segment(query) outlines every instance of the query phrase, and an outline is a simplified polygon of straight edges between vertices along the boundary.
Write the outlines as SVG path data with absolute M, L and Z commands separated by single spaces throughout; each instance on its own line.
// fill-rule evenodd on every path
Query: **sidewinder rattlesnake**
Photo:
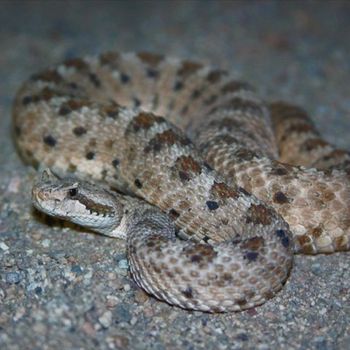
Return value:
M 289 274 L 294 252 L 312 254 L 348 250 L 350 246 L 350 157 L 348 152 L 336 149 L 320 137 L 311 121 L 302 109 L 282 102 L 266 103 L 258 98 L 253 88 L 225 71 L 200 64 L 149 53 L 122 53 L 109 52 L 96 57 L 72 59 L 34 75 L 24 83 L 16 97 L 13 110 L 15 139 L 22 158 L 38 167 L 49 167 L 33 189 L 33 202 L 36 207 L 48 214 L 72 221 L 108 236 L 126 238 L 131 273 L 138 285 L 156 297 L 183 308 L 214 312 L 243 310 L 263 303 L 281 289 Z M 111 191 L 106 185 L 120 192 Z

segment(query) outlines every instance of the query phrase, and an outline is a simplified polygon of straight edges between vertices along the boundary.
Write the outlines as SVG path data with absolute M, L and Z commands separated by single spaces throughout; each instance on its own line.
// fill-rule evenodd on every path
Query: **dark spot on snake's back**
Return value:
M 284 193 L 280 191 L 279 191 L 275 193 L 273 197 L 273 202 L 278 204 L 282 204 L 289 203 L 290 201 Z
M 45 144 L 51 147 L 54 147 L 57 143 L 56 139 L 51 135 L 48 135 L 43 137 L 43 140 Z
M 249 262 L 253 262 L 257 260 L 259 254 L 256 252 L 248 252 L 244 254 L 244 259 L 247 259 L 248 261 Z
M 14 131 L 16 136 L 20 136 L 21 134 L 21 130 L 20 126 L 16 125 L 15 124 Z
M 129 83 L 131 79 L 130 80 L 130 76 L 124 73 L 120 73 L 120 79 L 123 84 L 125 84 Z
M 95 73 L 89 73 L 89 79 L 94 86 L 98 88 L 101 87 L 101 82 L 100 80 Z
M 176 210 L 172 208 L 169 212 L 169 215 L 172 220 L 176 220 L 180 215 Z
M 191 93 L 190 99 L 191 98 L 193 100 L 194 100 L 200 97 L 202 93 L 202 91 L 197 89 L 195 90 Z
M 279 229 L 275 231 L 277 232 L 276 233 L 277 237 L 279 237 L 283 246 L 286 248 L 289 246 L 290 241 L 288 236 L 284 229 Z
M 182 181 L 185 182 L 189 181 L 191 178 L 189 174 L 185 172 L 181 171 L 179 171 L 179 176 Z
M 209 210 L 211 211 L 215 210 L 219 208 L 219 204 L 215 201 L 207 201 L 206 204 Z
M 137 108 L 141 105 L 141 102 L 138 98 L 134 97 L 133 99 L 134 107 Z
M 91 151 L 86 154 L 86 159 L 90 160 L 94 159 L 95 155 L 95 153 Z
M 58 112 L 59 115 L 64 116 L 68 115 L 72 110 L 68 106 L 64 104 L 64 105 L 61 106 Z
M 210 96 L 202 102 L 204 103 L 204 104 L 208 106 L 214 103 L 218 98 L 218 96 L 216 95 L 212 95 Z
M 182 293 L 186 298 L 191 299 L 193 298 L 193 291 L 191 287 L 187 287 L 186 289 L 182 291 Z
M 154 79 L 158 77 L 159 75 L 159 71 L 151 68 L 148 68 L 146 71 L 147 77 L 150 78 Z
M 33 96 L 24 96 L 22 99 L 22 103 L 23 105 L 27 105 L 33 102 L 34 102 L 34 100 Z
M 278 167 L 272 169 L 270 172 L 271 175 L 283 176 L 288 174 L 288 170 L 284 167 L 282 167 L 278 166 Z
M 140 189 L 140 187 L 141 189 L 143 185 L 142 184 L 140 180 L 139 179 L 135 179 L 134 183 L 136 187 Z
M 118 167 L 120 163 L 119 159 L 114 159 L 112 162 L 113 167 L 116 168 Z
M 74 82 L 70 82 L 69 84 L 68 82 L 68 86 L 73 89 L 76 90 L 78 88 L 78 84 Z
M 77 126 L 79 127 L 75 127 L 73 130 L 73 133 L 77 136 L 79 137 L 80 136 L 84 135 L 87 131 L 84 127 L 80 126 Z
M 183 87 L 184 86 L 182 82 L 180 81 L 176 81 L 178 82 L 175 82 L 173 89 L 173 90 L 177 92 L 178 91 L 180 91 Z

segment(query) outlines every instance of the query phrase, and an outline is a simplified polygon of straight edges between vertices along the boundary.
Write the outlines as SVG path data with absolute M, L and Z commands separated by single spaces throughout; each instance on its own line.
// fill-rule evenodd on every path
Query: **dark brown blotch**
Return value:
M 119 159 L 114 159 L 112 162 L 112 166 L 115 168 L 117 168 L 118 167 L 120 163 Z
M 184 146 L 191 144 L 190 143 L 189 139 L 180 135 L 176 133 L 171 129 L 169 129 L 161 133 L 156 134 L 149 142 L 149 143 L 144 149 L 145 154 L 151 152 L 149 151 L 158 152 L 165 146 L 169 147 L 175 144 L 181 145 Z
M 265 242 L 264 238 L 262 237 L 255 236 L 255 237 L 248 239 L 242 242 L 241 247 L 242 249 L 246 249 L 252 251 L 256 251 L 260 249 L 264 246 L 264 242 Z
M 134 181 L 135 186 L 140 189 L 140 188 L 144 187 L 143 186 L 141 182 L 137 177 Z
M 187 156 L 183 155 L 178 158 L 177 159 L 174 166 L 178 171 L 189 172 L 193 174 L 197 175 L 201 174 L 201 165 L 195 159 L 190 156 Z
M 216 198 L 223 200 L 230 198 L 234 198 L 235 199 L 239 197 L 239 191 L 227 185 L 223 182 L 217 182 L 215 181 L 210 190 L 211 194 Z
M 92 84 L 97 88 L 100 88 L 101 86 L 101 82 L 97 75 L 94 73 L 89 73 L 89 79 Z
M 211 83 L 215 83 L 219 81 L 225 75 L 227 75 L 227 72 L 223 70 L 219 70 L 217 69 L 209 72 L 207 76 L 207 81 Z
M 172 208 L 169 212 L 169 215 L 171 219 L 175 221 L 180 215 L 180 213 L 176 211 L 176 210 Z
M 104 115 L 113 119 L 117 119 L 118 115 L 119 117 L 120 109 L 120 105 L 116 103 L 112 103 L 112 104 L 107 105 L 103 107 L 102 112 Z
M 90 151 L 86 153 L 86 158 L 87 160 L 91 160 L 95 158 L 95 153 L 91 151 Z
M 161 62 L 163 61 L 164 57 L 163 55 L 146 52 L 139 52 L 137 55 L 140 60 L 144 63 L 151 66 L 156 66 Z
M 63 62 L 66 67 L 71 67 L 76 69 L 78 71 L 84 71 L 88 70 L 89 66 L 88 65 L 83 59 L 79 58 L 72 58 L 74 59 L 69 59 Z
M 314 138 L 316 139 L 310 139 L 301 144 L 300 149 L 301 152 L 306 151 L 308 152 L 314 150 L 318 148 L 325 147 L 329 145 L 327 142 L 319 138 Z
M 55 70 L 48 70 L 32 75 L 31 80 L 34 81 L 41 81 L 52 82 L 57 84 L 61 82 L 63 79 L 59 73 Z
M 203 66 L 203 65 L 197 62 L 191 61 L 183 61 L 181 66 L 177 73 L 177 74 L 183 78 L 187 78 L 189 76 L 193 74 Z
M 246 222 L 249 223 L 267 225 L 271 224 L 273 217 L 273 210 L 269 208 L 262 204 L 251 204 L 250 208 L 247 211 L 247 215 Z
M 84 127 L 80 126 L 76 127 L 73 130 L 74 135 L 78 136 L 79 137 L 87 133 L 87 131 Z
M 248 83 L 240 81 L 232 81 L 227 83 L 221 88 L 221 92 L 224 94 L 235 92 L 241 90 L 252 90 L 252 87 Z
M 90 106 L 91 104 L 88 100 L 78 99 L 71 99 L 66 102 L 62 104 L 58 112 L 60 116 L 65 116 L 69 114 L 73 111 L 75 111 L 79 110 L 85 106 Z
M 157 116 L 152 113 L 146 112 L 140 112 L 137 116 L 132 119 L 127 128 L 126 132 L 128 132 L 132 131 L 137 132 L 140 130 L 146 130 L 150 129 L 153 125 L 158 124 L 165 123 L 166 121 L 163 117 Z
M 217 254 L 217 253 L 211 245 L 204 244 L 200 243 L 196 244 L 194 244 L 184 248 L 183 253 L 192 263 L 196 263 L 200 264 L 205 263 L 205 264 L 210 263 L 216 258 Z
M 102 65 L 106 65 L 115 66 L 116 62 L 118 61 L 120 57 L 119 53 L 115 52 L 107 52 L 105 53 L 104 53 L 99 56 L 99 60 L 101 64 Z
M 286 166 L 281 164 L 278 164 L 277 166 L 271 169 L 270 174 L 272 175 L 283 176 L 289 174 L 290 170 L 289 167 Z
M 175 82 L 173 89 L 175 92 L 176 90 L 176 92 L 181 90 L 184 86 L 182 82 L 180 81 L 176 81 L 178 82 Z
M 248 149 L 241 148 L 237 150 L 234 153 L 235 158 L 240 161 L 250 161 L 257 157 L 257 154 L 254 152 Z
M 283 192 L 279 191 L 273 195 L 273 202 L 277 204 L 283 204 L 290 203 L 290 200 Z

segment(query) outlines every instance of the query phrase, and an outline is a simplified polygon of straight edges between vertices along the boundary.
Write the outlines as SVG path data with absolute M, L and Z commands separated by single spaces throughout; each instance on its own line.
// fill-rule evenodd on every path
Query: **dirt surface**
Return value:
M 240 313 L 217 315 L 181 310 L 146 295 L 130 279 L 123 241 L 110 239 L 79 230 L 48 219 L 35 213 L 30 204 L 30 190 L 36 171 L 22 163 L 15 150 L 10 132 L 12 100 L 22 81 L 37 70 L 67 58 L 109 50 L 130 51 L 148 50 L 185 58 L 198 59 L 235 71 L 258 88 L 267 100 L 282 99 L 302 105 L 309 111 L 327 139 L 341 147 L 350 149 L 350 97 L 349 92 L 350 70 L 350 7 L 347 2 L 187 1 L 98 1 L 0 1 L 0 8 L 0 219 L 0 349 L 223 349 L 347 349 L 350 341 L 350 253 L 314 256 L 296 256 L 293 271 L 284 289 L 272 300 L 260 307 Z

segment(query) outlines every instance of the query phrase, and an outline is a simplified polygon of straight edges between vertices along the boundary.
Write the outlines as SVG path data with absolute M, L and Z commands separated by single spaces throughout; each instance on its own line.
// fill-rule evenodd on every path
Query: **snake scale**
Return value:
M 33 188 L 33 204 L 47 214 L 77 223 L 108 236 L 126 238 L 131 273 L 137 284 L 155 297 L 182 308 L 212 312 L 240 311 L 261 304 L 273 296 L 281 289 L 289 274 L 295 253 L 314 254 L 350 250 L 350 157 L 348 152 L 335 148 L 321 138 L 308 116 L 301 108 L 282 102 L 267 103 L 260 99 L 252 87 L 226 71 L 188 60 L 183 60 L 150 53 L 126 53 L 109 52 L 93 57 L 71 59 L 33 75 L 23 84 L 15 99 L 13 111 L 15 141 L 23 159 L 39 168 L 48 167 Z

